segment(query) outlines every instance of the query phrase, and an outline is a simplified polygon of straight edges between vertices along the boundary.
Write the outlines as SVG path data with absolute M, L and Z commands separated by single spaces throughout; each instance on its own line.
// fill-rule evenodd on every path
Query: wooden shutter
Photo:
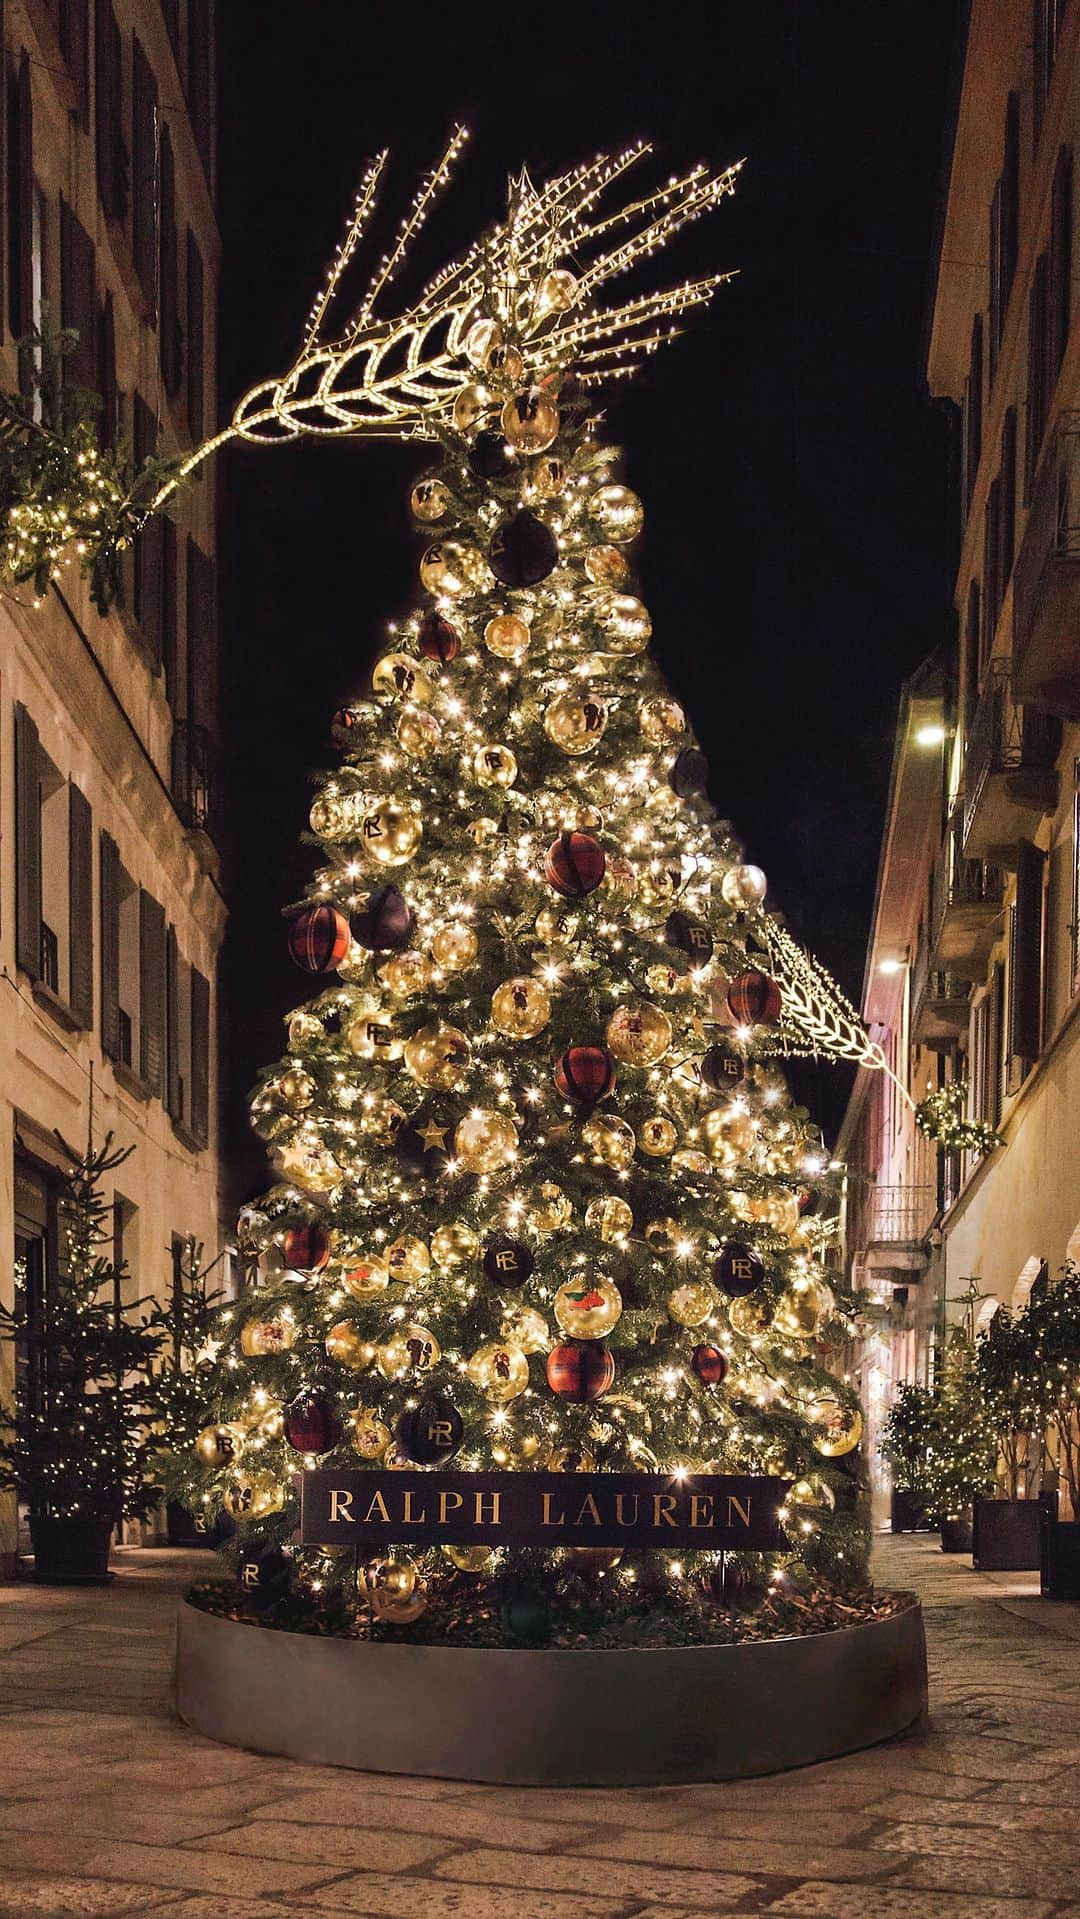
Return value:
M 993 969 L 989 999 L 988 1050 L 990 1073 L 988 1084 L 989 1100 L 985 1116 L 991 1125 L 998 1126 L 1001 1117 L 1002 1097 L 1003 1036 L 1005 992 L 1005 967 L 999 962 Z
M 201 253 L 192 232 L 187 230 L 187 395 L 188 427 L 193 442 L 197 444 L 204 438 L 204 368 L 205 346 L 204 272 Z
M 58 26 L 60 43 L 66 67 L 76 95 L 75 119 L 84 132 L 89 130 L 89 0 L 60 0 Z
M 180 391 L 183 360 L 183 342 L 179 315 L 178 242 L 175 209 L 175 169 L 172 146 L 167 127 L 163 127 L 160 135 L 159 278 L 159 341 L 161 369 L 166 392 L 172 397 Z
M 35 722 L 22 703 L 14 707 L 16 807 L 16 957 L 18 966 L 36 981 L 41 972 L 42 873 L 39 737 Z
M 170 44 L 179 71 L 180 65 L 180 15 L 179 0 L 162 0 L 161 8 Z
M 1044 853 L 1027 840 L 1019 842 L 1016 899 L 1012 912 L 1008 1025 L 1008 1091 L 1015 1092 L 1040 1053 L 1042 1040 L 1044 915 Z
M 196 143 L 208 177 L 211 170 L 212 146 L 212 90 L 211 53 L 214 27 L 213 0 L 199 0 L 199 4 L 189 4 L 188 13 L 188 64 L 187 93 L 189 112 Z
M 61 302 L 61 324 L 77 333 L 77 343 L 65 360 L 65 378 L 73 385 L 91 390 L 95 388 L 97 369 L 95 254 L 93 243 L 66 200 L 60 199 Z
M 123 103 L 121 73 L 121 37 L 110 0 L 96 0 L 95 25 L 95 88 L 96 96 L 95 139 L 99 197 L 107 220 L 119 222 L 126 220 L 129 206 L 129 159 L 123 132 Z
M 95 385 L 103 403 L 98 423 L 99 437 L 103 447 L 111 449 L 115 447 L 118 435 L 119 413 L 119 400 L 117 384 L 114 310 L 112 293 L 106 293 L 98 313 L 97 324 L 97 371 Z
M 133 37 L 132 48 L 132 258 L 149 315 L 153 316 L 157 307 L 156 271 L 158 250 L 157 207 L 158 157 L 157 150 L 157 91 L 155 77 L 138 38 Z
M 120 1057 L 119 1029 L 120 911 L 120 863 L 117 844 L 106 831 L 100 833 L 100 1019 L 102 1052 L 114 1061 Z
M 165 1034 L 165 924 L 163 907 L 144 889 L 140 889 L 139 903 L 140 1075 L 153 1094 L 161 1096 L 164 1084 Z
M 209 1136 L 210 1015 L 210 988 L 207 978 L 191 967 L 191 1132 L 200 1147 L 206 1146 Z
M 984 376 L 983 357 L 983 323 L 981 314 L 973 319 L 970 348 L 969 371 L 965 388 L 964 425 L 965 498 L 969 509 L 974 491 L 982 444 L 983 385 Z
M 1019 185 L 1019 101 L 1017 93 L 1009 93 L 1005 121 L 1000 215 L 1001 225 L 1001 305 L 1000 324 L 1003 332 L 1009 297 L 1015 276 L 1018 248 Z
M 1002 323 L 1001 246 L 1001 182 L 999 178 L 994 190 L 989 213 L 988 253 L 989 263 L 989 303 L 988 318 L 989 348 L 989 385 L 992 390 L 996 372 Z
M 1044 252 L 1039 258 L 1033 272 L 1029 296 L 1027 372 L 1027 407 L 1024 470 L 1024 505 L 1030 502 L 1045 433 L 1049 400 L 1047 372 L 1047 256 Z
M 1052 187 L 1048 298 L 1048 380 L 1051 390 L 1056 382 L 1068 341 L 1071 317 L 1072 201 L 1072 151 L 1064 146 L 1059 152 Z
M 165 1049 L 166 1071 L 165 1099 L 166 1109 L 173 1120 L 183 1122 L 183 1063 L 180 1057 L 179 983 L 180 975 L 179 953 L 175 928 L 170 924 L 167 930 L 165 952 Z
M 211 733 L 215 733 L 217 702 L 216 572 L 213 559 L 189 537 L 187 549 L 187 625 L 188 671 L 187 717 Z
M 33 134 L 30 65 L 27 53 L 23 49 L 17 68 L 9 75 L 8 96 L 7 206 L 8 240 L 8 310 L 10 332 L 16 339 L 25 336 L 32 326 L 33 167 Z
M 71 783 L 68 790 L 69 802 L 69 940 L 70 962 L 69 1006 L 82 1028 L 89 1030 L 93 1023 L 93 903 L 92 880 L 92 811 L 89 803 L 79 787 Z
M 178 584 L 177 527 L 172 519 L 161 516 L 161 592 L 162 614 L 162 655 L 165 677 L 166 692 L 175 714 L 179 709 L 178 703 L 182 692 L 179 676 L 178 636 L 178 607 L 177 600 Z
M 1000 558 L 1000 477 L 993 481 L 988 494 L 984 525 L 983 610 L 982 665 L 992 656 L 1001 597 L 998 571 Z
M 157 513 L 151 517 L 134 543 L 134 612 L 139 624 L 144 642 L 156 667 L 161 662 L 163 641 L 163 517 Z M 134 402 L 134 451 L 136 468 L 155 451 L 159 426 L 151 410 L 137 393 Z
M 1013 569 L 1015 548 L 1016 494 L 1016 407 L 1010 407 L 1005 414 L 1002 426 L 999 513 L 999 550 L 997 574 L 999 602 L 1003 597 Z
M 981 619 L 980 587 L 978 579 L 972 579 L 969 586 L 964 634 L 964 667 L 963 680 L 964 702 L 964 727 L 965 741 L 969 738 L 980 686 L 980 641 Z

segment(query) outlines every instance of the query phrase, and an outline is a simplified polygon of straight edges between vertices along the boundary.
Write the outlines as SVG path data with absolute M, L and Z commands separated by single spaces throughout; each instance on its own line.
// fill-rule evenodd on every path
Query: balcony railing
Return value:
M 965 858 L 981 858 L 1006 867 L 1014 863 L 1016 846 L 1056 804 L 1059 778 L 1054 764 L 1060 747 L 1060 720 L 1022 706 L 1015 693 L 1011 661 L 997 657 L 990 662 L 969 737 L 965 760 L 963 850 Z
M 1004 869 L 985 860 L 963 856 L 964 805 L 958 800 L 950 817 L 932 880 L 928 966 L 962 979 L 980 978 L 983 963 L 1002 916 L 1005 881 Z
M 1080 410 L 1061 414 L 1037 476 L 1025 531 L 1014 573 L 1014 624 L 1013 655 L 1018 699 L 1067 719 L 1080 719 L 1080 647 L 1076 644 L 1080 623 Z
M 215 839 L 220 815 L 220 783 L 216 742 L 206 728 L 187 720 L 177 720 L 174 725 L 172 744 L 171 788 L 174 804 L 186 827 Z
M 871 1245 L 910 1248 L 918 1247 L 931 1230 L 937 1211 L 937 1196 L 933 1186 L 876 1186 L 870 1195 L 869 1214 L 869 1240 Z

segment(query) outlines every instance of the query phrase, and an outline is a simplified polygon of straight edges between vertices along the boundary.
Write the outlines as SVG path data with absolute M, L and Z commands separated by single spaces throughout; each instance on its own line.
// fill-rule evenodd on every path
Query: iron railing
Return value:
M 1060 722 L 1050 716 L 1018 705 L 1013 696 L 1012 661 L 1004 657 L 991 660 L 969 734 L 964 771 L 964 842 L 968 840 L 988 778 L 997 773 L 1025 770 L 1046 771 L 1053 769 L 1060 741 Z
M 982 859 L 965 857 L 963 850 L 965 823 L 965 806 L 961 795 L 952 809 L 931 881 L 931 946 L 936 947 L 949 909 L 980 905 L 1000 905 L 1004 900 L 1005 876 L 1003 868 Z
M 874 1245 L 917 1246 L 927 1237 L 937 1213 L 937 1196 L 933 1186 L 874 1186 L 869 1196 L 869 1243 Z

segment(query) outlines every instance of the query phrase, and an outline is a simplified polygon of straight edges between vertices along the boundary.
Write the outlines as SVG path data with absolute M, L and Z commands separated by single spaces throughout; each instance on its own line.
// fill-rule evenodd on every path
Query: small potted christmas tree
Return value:
M 201 1245 L 190 1238 L 177 1251 L 169 1300 L 152 1314 L 151 1323 L 161 1338 L 161 1365 L 151 1381 L 148 1396 L 155 1434 L 168 1437 L 171 1446 L 181 1434 L 190 1445 L 211 1416 L 206 1370 L 214 1351 L 212 1328 L 222 1295 L 208 1290 Z M 171 1496 L 166 1503 L 167 1536 L 169 1545 L 186 1547 L 211 1545 L 213 1529 L 201 1498 L 194 1494 L 190 1506 Z M 165 1459 L 160 1454 L 151 1461 L 152 1478 L 162 1491 L 172 1490 L 160 1473 Z
M 69 1162 L 60 1194 L 58 1268 L 55 1286 L 48 1289 L 39 1314 L 31 1315 L 24 1300 L 0 1311 L 0 1336 L 26 1342 L 31 1362 L 4 1418 L 0 1447 L 0 1484 L 15 1488 L 28 1509 L 36 1578 L 51 1583 L 105 1583 L 113 1531 L 122 1518 L 143 1518 L 155 1499 L 146 1479 L 145 1377 L 159 1337 L 145 1321 L 136 1325 L 126 1317 L 120 1294 L 126 1266 L 111 1255 L 111 1220 L 101 1183 L 129 1158 L 131 1149 L 115 1150 L 109 1133 L 101 1146 L 78 1153 L 60 1141 Z
M 880 1454 L 891 1469 L 892 1483 L 891 1508 L 891 1529 L 893 1533 L 927 1529 L 930 1523 L 926 1512 L 928 1451 L 934 1410 L 934 1397 L 929 1389 L 911 1382 L 903 1382 L 885 1418 Z
M 1080 1268 L 1068 1261 L 1058 1285 L 1033 1298 L 1024 1315 L 1035 1350 L 1037 1384 L 1047 1421 L 1047 1458 L 1055 1462 L 1058 1487 L 1045 1490 L 1042 1500 L 1041 1578 L 1043 1595 L 1057 1599 L 1080 1600 Z M 1058 1516 L 1061 1490 L 1066 1494 L 1071 1517 L 1064 1521 Z
M 997 1438 L 990 1426 L 976 1365 L 974 1315 L 979 1296 L 976 1282 L 971 1280 L 962 1298 L 965 1313 L 949 1334 L 935 1388 L 927 1454 L 927 1510 L 940 1527 L 943 1552 L 971 1552 L 973 1540 L 972 1512 L 975 1498 L 994 1489 L 997 1461 Z
M 975 1373 L 990 1426 L 996 1439 L 999 1456 L 999 1478 L 993 1497 L 975 1496 L 973 1559 L 976 1570 L 1027 1570 L 1039 1567 L 1040 1510 L 1036 1499 L 1041 1483 L 1046 1417 L 1030 1313 L 1015 1315 L 1002 1306 L 976 1340 Z

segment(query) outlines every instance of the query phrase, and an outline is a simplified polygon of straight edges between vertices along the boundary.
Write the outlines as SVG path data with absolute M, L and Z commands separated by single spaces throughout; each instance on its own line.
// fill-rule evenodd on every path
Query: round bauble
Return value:
M 406 999 L 420 996 L 427 992 L 431 984 L 433 968 L 431 962 L 426 955 L 417 951 L 407 951 L 392 958 L 381 967 L 379 975 L 382 984 L 397 997 Z
M 325 1338 L 325 1350 L 328 1357 L 349 1370 L 357 1372 L 367 1371 L 376 1363 L 377 1345 L 365 1338 L 351 1321 L 342 1320 L 330 1327 Z
M 330 734 L 335 743 L 344 747 L 351 744 L 358 728 L 358 709 L 346 705 L 336 710 L 330 722 Z
M 652 621 L 645 604 L 635 596 L 607 590 L 597 594 L 592 603 L 591 612 L 601 632 L 600 652 L 623 657 L 633 656 L 645 649 L 652 634 Z
M 688 1280 L 673 1288 L 667 1299 L 667 1309 L 670 1316 L 677 1324 L 691 1328 L 702 1325 L 719 1307 L 719 1296 L 714 1286 L 704 1280 Z
M 579 284 L 576 276 L 567 268 L 552 268 L 542 279 L 536 293 L 534 312 L 538 319 L 544 319 L 554 314 L 572 310 L 579 296 Z
M 486 647 L 497 657 L 517 661 L 524 657 L 530 646 L 530 630 L 523 620 L 511 615 L 497 615 L 485 625 L 484 640 Z
M 291 1315 L 277 1314 L 267 1319 L 249 1319 L 242 1328 L 240 1338 L 241 1351 L 248 1356 L 262 1356 L 287 1352 L 294 1346 L 297 1336 L 297 1326 Z
M 441 1271 L 455 1271 L 476 1260 L 480 1251 L 480 1241 L 474 1230 L 464 1223 L 453 1223 L 438 1227 L 431 1238 L 431 1252 L 437 1266 Z
M 426 1608 L 427 1601 L 419 1581 L 418 1569 L 411 1558 L 380 1562 L 367 1568 L 365 1575 L 366 1591 L 373 1618 L 387 1625 L 406 1625 L 418 1619 Z
M 328 1261 L 332 1245 L 331 1235 L 326 1228 L 316 1223 L 288 1227 L 283 1235 L 282 1246 L 285 1264 L 289 1268 L 305 1272 L 314 1272 L 322 1269 Z
M 348 951 L 351 936 L 348 922 L 340 912 L 328 905 L 316 905 L 303 909 L 289 920 L 287 936 L 290 956 L 297 965 L 310 973 L 323 973 L 335 970 Z
M 359 1301 L 368 1301 L 378 1298 L 388 1288 L 390 1276 L 388 1265 L 383 1257 L 372 1254 L 350 1262 L 341 1273 L 340 1283 L 351 1297 Z
M 672 1040 L 672 1028 L 667 1016 L 649 1001 L 628 1001 L 618 1007 L 607 1023 L 606 1040 L 608 1048 L 617 1061 L 638 1067 L 648 1067 L 658 1062 L 669 1051 Z
M 605 1337 L 618 1322 L 623 1310 L 622 1297 L 616 1285 L 604 1276 L 584 1278 L 567 1281 L 557 1289 L 553 1303 L 554 1316 L 561 1332 L 570 1338 L 589 1340 Z
M 569 756 L 580 757 L 592 751 L 603 737 L 607 723 L 607 711 L 602 701 L 588 696 L 582 698 L 570 692 L 558 697 L 547 707 L 544 718 L 544 728 L 548 738 Z
M 630 901 L 637 895 L 639 882 L 637 870 L 632 861 L 622 855 L 607 859 L 604 883 L 606 891 L 617 901 Z
M 711 1173 L 712 1163 L 707 1155 L 694 1148 L 684 1148 L 673 1154 L 671 1162 L 672 1170 L 685 1177 L 698 1177 Z
M 812 1436 L 815 1449 L 821 1456 L 829 1458 L 846 1456 L 858 1446 L 862 1437 L 863 1423 L 861 1411 L 830 1390 L 822 1390 L 805 1406 L 806 1416 L 816 1430 Z
M 726 1244 L 714 1264 L 712 1276 L 722 1292 L 730 1298 L 740 1298 L 753 1292 L 763 1283 L 765 1272 L 764 1263 L 754 1249 L 743 1243 L 733 1241 Z
M 773 1310 L 771 1303 L 760 1292 L 731 1298 L 728 1307 L 728 1318 L 733 1329 L 746 1339 L 760 1336 L 769 1330 L 772 1324 Z
M 507 1037 L 518 1039 L 529 1039 L 540 1033 L 548 1023 L 551 1013 L 551 1003 L 549 994 L 539 981 L 531 977 L 521 976 L 503 982 L 495 991 L 492 998 L 491 1023 L 495 1030 Z
M 464 1425 L 460 1412 L 446 1395 L 432 1393 L 424 1396 L 416 1407 L 407 1407 L 399 1416 L 394 1431 L 395 1441 L 400 1451 L 412 1462 L 422 1465 L 439 1464 L 451 1457 L 460 1447 L 464 1433 Z
M 555 1065 L 553 1077 L 557 1089 L 563 1097 L 583 1106 L 594 1106 L 609 1096 L 615 1086 L 615 1067 L 610 1055 L 604 1048 L 594 1046 L 570 1046 Z
M 461 639 L 456 627 L 433 610 L 426 614 L 419 629 L 418 644 L 422 656 L 434 662 L 448 664 L 456 658 L 461 649 Z
M 317 1091 L 317 1084 L 310 1074 L 300 1068 L 289 1068 L 280 1074 L 276 1082 L 277 1093 L 283 1104 L 293 1113 L 305 1111 L 314 1101 Z
M 633 1213 L 629 1204 L 616 1195 L 592 1200 L 586 1209 L 584 1221 L 587 1230 L 595 1234 L 605 1243 L 622 1244 L 633 1229 Z
M 501 1337 L 519 1348 L 528 1355 L 548 1350 L 551 1344 L 550 1328 L 542 1313 L 526 1305 L 509 1305 L 503 1314 L 500 1326 Z
M 586 1448 L 573 1445 L 553 1450 L 549 1462 L 549 1469 L 555 1472 L 576 1473 L 591 1473 L 596 1470 L 597 1462 L 593 1453 Z
M 576 937 L 579 923 L 574 915 L 559 912 L 550 907 L 544 907 L 536 916 L 534 926 L 537 937 L 544 945 L 570 945 Z
M 510 748 L 499 742 L 488 742 L 476 749 L 471 760 L 472 776 L 480 786 L 506 790 L 513 786 L 517 778 L 518 770 L 516 757 Z
M 239 1458 L 244 1449 L 245 1436 L 241 1427 L 234 1423 L 209 1424 L 198 1433 L 195 1443 L 196 1456 L 203 1465 L 217 1469 L 227 1466 Z
M 358 1407 L 349 1414 L 349 1438 L 355 1452 L 362 1458 L 369 1461 L 381 1459 L 391 1443 L 391 1433 L 389 1427 L 368 1407 Z
M 560 421 L 558 405 L 542 387 L 531 387 L 515 394 L 505 401 L 500 416 L 503 431 L 509 444 L 519 452 L 529 455 L 545 452 L 558 436 Z
M 489 548 L 489 565 L 497 580 L 511 589 L 519 589 L 538 584 L 550 574 L 558 563 L 559 553 L 556 537 L 545 523 L 527 509 L 523 509 L 496 529 Z
M 358 1124 L 363 1137 L 381 1146 L 392 1146 L 407 1118 L 403 1108 L 385 1095 L 374 1093 L 365 1098 L 359 1109 Z
M 475 962 L 478 951 L 477 936 L 470 927 L 461 922 L 447 923 L 437 928 L 432 938 L 431 949 L 432 959 L 443 972 L 455 973 L 465 970 Z
M 828 1311 L 830 1300 L 812 1277 L 803 1276 L 792 1279 L 776 1304 L 773 1319 L 773 1331 L 780 1337 L 801 1340 L 810 1340 L 815 1338 Z
M 381 866 L 390 867 L 402 864 L 411 858 L 422 838 L 423 824 L 419 813 L 412 803 L 383 799 L 371 805 L 361 818 L 358 834 L 365 856 Z
M 324 841 L 339 842 L 355 837 L 358 820 L 363 810 L 359 795 L 341 793 L 327 789 L 317 795 L 309 810 L 309 825 L 312 833 Z
M 425 524 L 435 523 L 444 517 L 451 503 L 451 495 L 445 484 L 438 479 L 430 478 L 419 482 L 414 486 L 410 498 L 411 510 L 415 518 Z
M 629 574 L 629 567 L 626 557 L 616 545 L 599 544 L 588 549 L 583 559 L 587 577 L 597 586 L 615 588 L 624 584 Z
M 451 1090 L 460 1084 L 468 1070 L 471 1056 L 468 1040 L 460 1030 L 440 1022 L 424 1025 L 405 1042 L 403 1052 L 406 1070 L 418 1084 L 428 1089 Z
M 515 385 L 520 384 L 524 371 L 524 360 L 519 350 L 513 344 L 496 342 L 490 347 L 484 362 L 485 370 L 500 382 Z
M 267 1471 L 239 1479 L 225 1489 L 223 1504 L 231 1517 L 252 1520 L 266 1517 L 284 1508 L 287 1493 L 274 1473 Z
M 644 1121 L 638 1129 L 638 1143 L 642 1151 L 652 1157 L 665 1157 L 672 1153 L 678 1142 L 678 1132 L 672 1121 L 663 1115 L 653 1115 Z
M 742 1055 L 721 1045 L 713 1045 L 704 1054 L 700 1063 L 701 1080 L 708 1089 L 718 1092 L 729 1091 L 733 1093 L 744 1085 L 746 1074 L 746 1060 Z
M 454 1132 L 454 1155 L 458 1163 L 465 1171 L 480 1175 L 491 1174 L 509 1165 L 517 1156 L 518 1142 L 517 1130 L 509 1116 L 487 1109 L 475 1109 L 459 1121 Z
M 752 864 L 743 864 L 732 867 L 725 874 L 721 883 L 721 893 L 725 902 L 732 907 L 740 909 L 762 904 L 768 891 L 766 876 L 760 867 Z
M 703 794 L 707 788 L 709 773 L 708 761 L 703 753 L 696 747 L 686 747 L 679 753 L 672 767 L 668 780 L 673 791 L 679 798 L 687 798 Z
M 372 687 L 374 692 L 388 698 L 424 707 L 430 704 L 434 690 L 432 681 L 413 656 L 398 651 L 384 656 L 376 664 L 372 673 Z
M 555 1182 L 541 1182 L 526 1196 L 525 1219 L 530 1229 L 539 1234 L 548 1234 L 562 1229 L 569 1225 L 573 1217 L 573 1206 L 563 1189 Z
M 452 413 L 453 423 L 459 433 L 468 433 L 491 407 L 493 403 L 491 393 L 480 382 L 471 382 L 460 389 L 455 397 Z
M 482 317 L 475 320 L 470 326 L 466 335 L 464 345 L 466 357 L 475 367 L 486 368 L 488 358 L 492 350 L 502 340 L 502 331 L 499 322 L 493 318 Z
M 579 832 L 563 832 L 547 851 L 543 869 L 545 880 L 565 897 L 580 898 L 595 890 L 604 878 L 605 858 L 603 847 L 589 835 Z
M 358 1058 L 367 1060 L 392 1061 L 401 1057 L 404 1042 L 396 1016 L 392 1011 L 374 1000 L 363 1000 L 354 1010 L 345 1029 L 345 1040 L 351 1052 Z
M 548 456 L 537 461 L 531 473 L 532 485 L 537 495 L 543 498 L 557 498 L 564 490 L 568 476 L 567 466 L 560 458 Z
M 756 1137 L 754 1122 L 749 1114 L 737 1107 L 713 1108 L 703 1116 L 702 1128 L 710 1154 L 721 1164 L 731 1164 L 752 1150 Z
M 524 1284 L 534 1271 L 535 1259 L 527 1245 L 507 1237 L 497 1237 L 488 1241 L 484 1249 L 483 1258 L 484 1271 L 491 1284 L 500 1289 L 515 1289 Z
M 724 1380 L 728 1371 L 728 1359 L 721 1349 L 711 1343 L 701 1343 L 694 1347 L 691 1356 L 691 1366 L 694 1373 L 704 1385 L 720 1385 Z
M 410 1285 L 426 1283 L 431 1271 L 431 1255 L 425 1240 L 413 1235 L 406 1234 L 398 1236 L 388 1247 L 386 1253 L 386 1264 L 389 1275 L 393 1281 Z
M 482 590 L 489 575 L 482 554 L 475 548 L 450 539 L 430 546 L 423 555 L 420 566 L 420 578 L 425 589 L 438 597 L 454 599 L 465 597 Z
M 282 1176 L 307 1193 L 325 1193 L 331 1191 L 341 1180 L 341 1170 L 332 1154 L 313 1140 L 300 1139 L 278 1149 L 276 1156 Z
M 727 994 L 727 1008 L 739 1026 L 768 1025 L 776 1024 L 781 1015 L 782 997 L 779 986 L 767 975 L 756 969 L 750 969 L 736 975 L 729 983 Z
M 645 974 L 645 984 L 651 993 L 660 996 L 666 996 L 678 991 L 683 983 L 684 975 L 669 965 L 655 964 L 648 967 Z
M 485 429 L 477 434 L 469 452 L 468 462 L 470 470 L 477 478 L 488 480 L 503 478 L 517 466 L 517 453 L 501 430 Z
M 700 921 L 679 909 L 668 916 L 663 930 L 666 944 L 683 955 L 691 971 L 699 970 L 708 964 L 713 955 L 713 938 L 707 927 Z
M 488 1572 L 493 1562 L 493 1549 L 480 1545 L 447 1545 L 442 1547 L 442 1552 L 457 1571 L 467 1574 L 478 1575 Z
M 529 1368 L 527 1356 L 521 1349 L 507 1342 L 492 1341 L 484 1344 L 469 1358 L 466 1370 L 474 1386 L 492 1403 L 504 1405 L 524 1392 L 529 1382 Z
M 326 1036 L 326 1030 L 321 1019 L 316 1015 L 300 1009 L 290 1015 L 287 1022 L 287 1032 L 289 1045 L 294 1051 L 320 1043 Z
M 585 1121 L 581 1131 L 582 1142 L 588 1149 L 594 1161 L 615 1170 L 624 1170 L 630 1166 L 633 1160 L 636 1142 L 633 1130 L 626 1121 L 615 1115 L 594 1113 Z
M 548 1358 L 546 1371 L 549 1388 L 558 1396 L 576 1403 L 590 1403 L 609 1391 L 615 1380 L 615 1359 L 607 1348 L 594 1340 L 579 1343 L 564 1343 L 553 1348 Z
M 836 1499 L 831 1487 L 816 1473 L 793 1482 L 786 1496 L 785 1504 L 802 1515 L 827 1516 L 835 1510 Z
M 662 1215 L 649 1220 L 644 1229 L 644 1235 L 646 1242 L 654 1252 L 663 1257 L 670 1257 L 675 1254 L 684 1237 L 684 1232 L 678 1220 L 669 1215 Z
M 389 1339 L 378 1349 L 376 1362 L 379 1370 L 385 1378 L 393 1380 L 408 1374 L 425 1374 L 437 1365 L 441 1357 L 441 1350 L 433 1333 L 421 1324 L 410 1322 L 395 1328 Z
M 294 1450 L 304 1454 L 317 1455 L 327 1452 L 339 1443 L 341 1435 L 340 1424 L 330 1401 L 321 1394 L 304 1390 L 284 1410 L 283 1435 L 288 1445 Z
M 644 517 L 641 501 L 631 489 L 619 484 L 610 484 L 599 488 L 588 501 L 588 510 L 591 517 L 609 539 L 623 543 L 633 539 L 641 531 Z
M 665 696 L 655 696 L 642 701 L 638 710 L 638 722 L 643 737 L 651 744 L 658 746 L 669 745 L 683 734 L 686 724 L 684 711 L 677 701 Z

